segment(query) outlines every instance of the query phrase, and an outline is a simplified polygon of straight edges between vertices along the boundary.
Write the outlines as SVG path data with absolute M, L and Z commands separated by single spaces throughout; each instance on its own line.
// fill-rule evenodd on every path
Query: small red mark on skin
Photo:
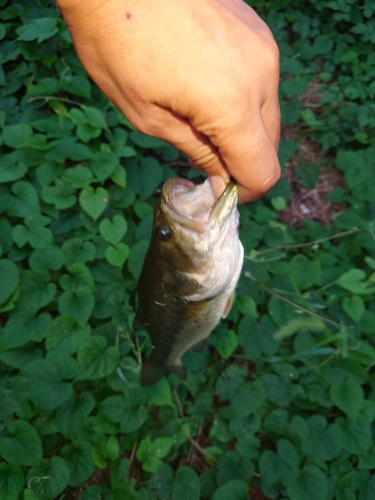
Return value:
M 132 16 L 131 12 L 126 12 L 125 16 L 128 21 L 130 18 L 131 20 Z

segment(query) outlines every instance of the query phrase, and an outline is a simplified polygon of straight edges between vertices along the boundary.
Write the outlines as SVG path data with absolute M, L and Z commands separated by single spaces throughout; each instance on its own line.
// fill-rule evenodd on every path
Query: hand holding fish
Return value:
M 244 202 L 256 199 L 272 187 L 279 177 L 277 150 L 279 140 L 280 116 L 278 98 L 279 68 L 278 50 L 271 33 L 267 26 L 249 6 L 240 0 L 56 0 L 72 36 L 78 56 L 89 74 L 107 96 L 124 114 L 135 127 L 144 133 L 164 139 L 189 156 L 192 165 L 207 172 L 213 179 L 212 185 L 216 195 L 220 195 L 231 175 L 237 182 L 239 201 Z

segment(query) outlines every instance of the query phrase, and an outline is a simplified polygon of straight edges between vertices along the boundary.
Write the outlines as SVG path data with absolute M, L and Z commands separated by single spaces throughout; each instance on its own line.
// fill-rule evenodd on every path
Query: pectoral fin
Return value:
M 234 291 L 228 298 L 222 316 L 222 318 L 226 318 L 226 317 L 229 313 L 231 309 L 233 303 L 234 295 Z

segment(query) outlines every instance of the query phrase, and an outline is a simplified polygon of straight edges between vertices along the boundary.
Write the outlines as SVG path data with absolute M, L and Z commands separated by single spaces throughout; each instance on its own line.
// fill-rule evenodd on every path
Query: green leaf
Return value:
M 219 353 L 224 359 L 228 359 L 233 353 L 236 349 L 238 344 L 237 336 L 233 330 L 221 328 L 216 328 L 213 332 L 210 337 L 210 344 L 214 345 Z
M 19 181 L 14 184 L 13 185 L 11 190 L 14 195 L 11 199 L 10 205 L 8 209 L 8 214 L 15 217 L 28 217 L 32 215 L 38 215 L 40 211 L 39 200 L 38 195 L 35 189 L 32 185 L 27 182 L 23 181 Z
M 266 396 L 264 387 L 262 382 L 259 378 L 251 384 L 247 383 L 241 386 L 237 392 L 233 395 L 231 399 L 231 403 L 230 407 L 233 418 L 242 418 L 246 417 L 257 410 L 263 403 Z
M 314 460 L 319 461 L 323 461 L 332 460 L 340 451 L 342 447 L 342 434 L 340 429 L 337 424 L 332 424 L 328 426 L 325 418 L 320 415 L 313 415 L 307 420 L 308 430 L 308 434 L 304 446 L 304 452 Z
M 28 167 L 26 163 L 21 161 L 17 161 L 15 157 L 11 155 L 5 155 L 0 158 L 1 163 L 0 176 L 0 183 L 6 183 L 14 181 L 23 178 L 28 171 Z
M 286 487 L 287 487 L 287 492 L 291 500 L 326 500 L 328 492 L 328 486 L 326 476 L 319 468 L 314 465 L 306 465 L 302 470 L 300 469 L 295 472 L 288 480 Z
M 98 187 L 95 191 L 93 187 L 87 187 L 82 190 L 79 197 L 79 202 L 83 210 L 95 221 L 97 220 L 107 207 L 108 203 L 109 196 L 107 191 L 103 187 Z
M 149 157 L 142 157 L 138 165 L 135 161 L 127 167 L 128 180 L 128 184 L 131 189 L 144 197 L 148 197 L 153 194 L 162 181 L 163 177 L 163 170 L 160 165 L 160 164 L 156 159 Z
M 0 274 L 2 282 L 0 289 L 0 305 L 4 304 L 17 288 L 19 284 L 19 272 L 18 268 L 15 263 L 10 260 L 6 259 L 0 259 Z
M 30 267 L 34 270 L 42 273 L 47 271 L 52 270 L 56 271 L 62 268 L 65 258 L 63 251 L 56 247 L 50 247 L 52 248 L 38 249 L 34 250 L 30 257 L 29 262 Z
M 24 483 L 24 479 L 21 467 L 17 464 L 8 464 L 0 463 L 0 497 L 6 500 L 16 500 L 21 492 L 23 488 Z
M 173 486 L 172 498 L 183 500 L 200 500 L 200 484 L 199 479 L 195 471 L 191 467 L 183 466 L 178 468 L 176 473 L 175 480 Z
M 118 395 L 107 397 L 102 403 L 101 408 L 105 416 L 111 421 L 120 423 L 122 432 L 131 433 L 138 429 L 145 421 L 148 415 L 147 409 L 145 405 L 146 399 L 141 391 L 132 390 L 127 393 L 126 396 L 118 396 Z
M 40 437 L 34 427 L 29 423 L 23 420 L 12 420 L 7 427 L 7 433 L 0 438 L 0 454 L 2 458 L 8 462 L 26 466 L 32 465 L 42 457 L 42 443 Z
M 148 489 L 151 494 L 150 496 L 152 500 L 172 500 L 173 485 L 174 479 L 173 469 L 168 465 L 166 465 L 153 473 L 148 483 Z
M 249 487 L 245 481 L 237 479 L 232 479 L 219 486 L 212 497 L 212 500 L 249 500 Z
M 290 260 L 288 268 L 289 274 L 291 278 L 295 284 L 300 290 L 304 290 L 309 288 L 315 284 L 319 284 L 320 275 L 321 271 L 319 262 L 316 260 L 311 260 L 301 254 L 295 256 Z
M 45 337 L 52 317 L 47 313 L 42 313 L 35 317 L 35 308 L 30 304 L 21 308 L 17 309 L 15 313 L 11 316 L 4 328 L 2 339 L 6 349 L 23 346 L 32 341 L 41 342 Z
M 77 143 L 77 139 L 74 137 L 67 137 L 69 138 L 60 139 L 55 141 L 56 149 L 57 151 L 62 157 L 67 158 L 73 161 L 77 161 L 90 160 L 93 156 L 92 150 L 85 145 L 80 143 Z
M 143 240 L 136 243 L 131 247 L 129 255 L 127 262 L 127 266 L 132 276 L 136 279 L 138 279 L 140 275 L 147 250 L 149 246 L 149 241 Z
M 109 152 L 109 153 L 103 152 L 96 154 L 94 158 L 90 161 L 90 166 L 92 170 L 98 179 L 103 182 L 111 176 L 115 170 L 119 165 L 119 159 L 117 155 L 113 153 Z
M 352 379 L 348 379 L 339 384 L 333 384 L 330 388 L 330 395 L 334 404 L 340 409 L 346 413 L 350 419 L 355 420 L 359 414 L 364 402 L 364 394 L 361 386 Z
M 96 253 L 96 247 L 92 242 L 88 241 L 83 241 L 79 238 L 73 238 L 68 240 L 63 244 L 62 249 L 65 254 L 66 261 L 66 265 L 69 266 L 74 262 L 78 262 L 85 263 L 89 261 L 93 261 L 95 257 Z
M 365 311 L 365 306 L 362 298 L 357 295 L 352 295 L 354 296 L 344 298 L 341 303 L 343 309 L 348 315 L 350 317 L 357 323 L 360 321 Z
M 50 350 L 54 348 L 59 351 L 69 354 L 75 353 L 83 343 L 89 339 L 91 330 L 89 325 L 83 326 L 73 316 L 62 314 L 53 319 L 47 332 L 46 345 L 47 349 Z
M 68 268 L 70 275 L 65 274 L 61 276 L 59 283 L 62 288 L 67 291 L 75 293 L 86 291 L 95 290 L 95 284 L 92 276 L 88 267 L 81 263 L 75 263 L 70 265 Z
M 361 294 L 373 292 L 374 288 L 368 288 L 368 284 L 362 281 L 366 278 L 365 272 L 360 269 L 356 269 L 354 268 L 342 274 L 335 282 L 343 288 L 355 294 Z
M 12 125 L 8 125 L 3 128 L 3 140 L 4 144 L 12 148 L 18 148 L 20 144 L 21 144 L 27 139 L 32 136 L 32 129 L 29 125 L 25 124 L 16 124 Z
M 95 301 L 94 296 L 92 292 L 86 289 L 80 290 L 75 292 L 67 291 L 63 292 L 60 296 L 58 302 L 58 309 L 61 314 L 66 314 L 75 317 L 82 325 L 86 323 L 90 317 L 95 305 Z
M 63 380 L 72 379 L 75 373 L 75 364 L 72 358 L 65 356 L 58 359 L 38 359 L 26 365 L 24 371 L 29 383 L 29 392 L 31 400 L 41 408 L 48 410 L 56 409 L 72 397 L 74 391 L 71 383 Z
M 55 18 L 47 17 L 34 19 L 33 22 L 20 27 L 15 30 L 19 36 L 18 40 L 25 41 L 30 41 L 35 40 L 39 43 L 48 39 L 55 35 L 58 31 L 56 20 Z
M 344 419 L 340 417 L 336 421 L 340 428 L 343 436 L 343 447 L 350 453 L 361 456 L 365 455 L 370 448 L 374 446 L 371 436 L 371 428 L 366 418 L 360 415 L 356 421 L 347 423 Z
M 65 435 L 70 436 L 77 432 L 84 424 L 86 418 L 91 412 L 95 405 L 94 397 L 89 392 L 83 392 L 79 397 L 75 396 L 72 397 L 61 406 L 58 409 L 56 413 L 56 419 L 59 427 L 59 431 Z
M 130 248 L 124 243 L 119 243 L 116 247 L 110 246 L 106 249 L 105 253 L 105 257 L 108 263 L 112 265 L 117 267 L 122 268 L 125 262 L 128 257 L 130 252 Z
M 92 475 L 95 469 L 95 465 L 92 456 L 92 451 L 91 446 L 87 441 L 82 441 L 77 444 L 65 446 L 60 453 L 65 460 L 70 470 L 68 481 L 69 486 L 78 487 L 84 484 Z
M 123 217 L 119 215 L 115 215 L 112 222 L 108 219 L 105 219 L 100 222 L 99 229 L 101 235 L 104 239 L 110 243 L 115 246 L 120 242 L 126 233 L 127 229 L 127 222 Z
M 142 133 L 138 131 L 133 131 L 130 133 L 130 137 L 133 143 L 143 148 L 148 149 L 154 149 L 156 148 L 168 146 L 168 143 L 158 138 L 147 135 Z
M 162 437 L 156 438 L 152 443 L 148 435 L 146 438 L 142 440 L 137 450 L 136 455 L 137 459 L 142 462 L 142 468 L 146 471 L 150 472 L 154 472 L 163 466 L 162 458 L 165 458 L 168 454 L 174 443 L 174 438 L 166 437 Z
M 78 352 L 78 369 L 75 381 L 91 379 L 98 379 L 106 376 L 112 373 L 116 365 L 116 349 L 112 347 L 107 348 L 107 340 L 103 337 L 97 336 L 93 336 L 81 346 Z
M 50 460 L 41 460 L 34 465 L 30 470 L 27 476 L 27 481 L 29 486 L 34 492 L 38 498 L 42 498 L 48 500 L 55 500 L 65 489 L 68 483 L 69 473 L 70 472 L 67 464 L 63 458 L 55 456 Z
M 93 177 L 93 176 L 89 168 L 80 165 L 73 168 L 66 169 L 63 173 L 61 177 L 62 181 L 64 181 L 70 185 L 74 189 L 79 189 L 87 187 L 90 183 Z
M 65 182 L 60 179 L 56 179 L 55 186 L 49 186 L 44 188 L 42 192 L 42 200 L 49 204 L 54 205 L 57 210 L 64 210 L 68 208 L 72 207 L 76 204 L 77 200 L 75 194 L 75 189 L 69 184 Z
M 244 296 L 239 297 L 236 301 L 236 305 L 238 309 L 242 314 L 255 317 L 257 318 L 258 316 L 256 303 L 252 297 L 244 295 Z
M 148 396 L 148 404 L 158 406 L 174 406 L 172 398 L 171 388 L 166 377 L 162 377 L 159 381 L 149 388 L 145 388 Z

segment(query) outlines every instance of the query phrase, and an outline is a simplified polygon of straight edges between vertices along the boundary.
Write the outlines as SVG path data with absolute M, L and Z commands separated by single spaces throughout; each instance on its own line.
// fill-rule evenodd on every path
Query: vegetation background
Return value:
M 131 332 L 136 284 L 150 235 L 153 205 L 162 181 L 173 175 L 196 177 L 173 147 L 135 131 L 92 83 L 78 61 L 63 21 L 51 0 L 0 0 L 0 138 L 0 499 L 7 500 L 101 499 L 112 500 L 199 500 L 289 499 L 294 500 L 374 500 L 375 492 L 374 418 L 375 414 L 375 300 L 375 100 L 375 4 L 373 0 L 255 0 L 251 3 L 273 30 L 281 51 L 281 86 L 283 133 L 280 149 L 283 178 L 263 200 L 241 207 L 241 237 L 247 254 L 232 314 L 213 331 L 210 349 L 199 355 L 187 354 L 183 360 L 189 374 L 184 382 L 172 374 L 148 390 L 138 386 L 141 357 L 151 350 L 148 337 Z

